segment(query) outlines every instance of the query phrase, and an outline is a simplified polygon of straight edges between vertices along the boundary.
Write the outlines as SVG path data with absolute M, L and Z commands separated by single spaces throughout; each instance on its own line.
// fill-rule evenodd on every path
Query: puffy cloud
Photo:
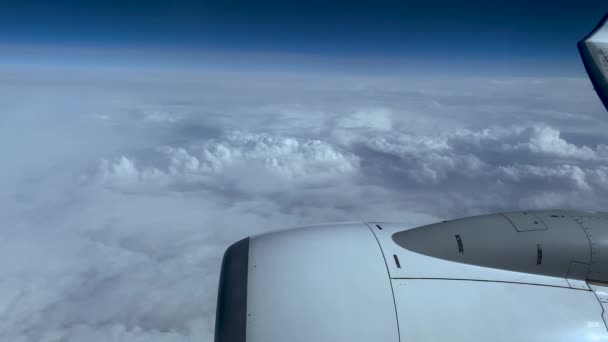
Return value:
M 396 168 L 402 170 L 403 174 L 422 184 L 439 184 L 458 177 L 478 180 L 482 178 L 486 181 L 500 179 L 512 182 L 518 182 L 534 177 L 537 181 L 560 178 L 573 180 L 567 184 L 571 183 L 582 189 L 589 189 L 585 179 L 585 171 L 575 164 L 582 161 L 599 162 L 606 162 L 605 145 L 599 145 L 594 149 L 587 146 L 576 146 L 560 137 L 560 131 L 551 126 L 537 126 L 528 127 L 514 126 L 507 128 L 489 128 L 478 131 L 459 129 L 429 136 L 410 133 L 394 132 L 379 137 L 361 136 L 358 142 L 372 152 L 372 159 L 374 153 L 394 157 L 383 160 L 391 164 L 388 168 Z
M 554 128 L 548 127 L 535 127 L 535 128 L 528 144 L 530 151 L 537 153 L 544 153 L 560 157 L 582 159 L 593 159 L 597 158 L 595 151 L 586 146 L 578 147 L 560 138 L 560 132 Z
M 328 221 L 377 220 L 400 221 L 413 226 L 452 217 L 522 208 L 556 208 L 599 209 L 608 198 L 608 147 L 604 143 L 608 129 L 604 113 L 584 79 L 385 78 L 372 76 L 162 73 L 155 75 L 92 73 L 84 75 L 67 70 L 0 74 L 0 97 L 7 115 L 0 117 L 0 151 L 5 167 L 0 169 L 2 227 L 0 234 L 0 336 L 4 341 L 207 341 L 212 339 L 216 290 L 221 253 L 230 243 L 242 237 L 284 227 Z
M 564 165 L 558 165 L 554 167 L 545 167 L 533 165 L 512 165 L 504 167 L 499 167 L 499 173 L 503 174 L 505 179 L 515 182 L 520 183 L 525 180 L 540 183 L 555 183 L 556 186 L 561 186 L 565 188 L 569 188 L 574 187 L 580 190 L 587 190 L 590 188 L 586 181 L 586 172 L 577 166 L 569 165 Z
M 167 179 L 165 174 L 161 171 L 153 168 L 138 168 L 134 161 L 122 155 L 116 162 L 110 162 L 105 159 L 101 160 L 98 171 L 98 175 L 102 183 L 111 187 L 121 189 L 132 189 L 144 186 L 149 186 L 153 183 L 166 183 Z
M 357 172 L 359 159 L 351 153 L 343 153 L 324 141 L 308 139 L 304 140 L 291 137 L 277 137 L 266 134 L 247 133 L 238 131 L 229 133 L 220 141 L 212 140 L 202 144 L 185 147 L 164 146 L 157 149 L 162 154 L 159 166 L 137 166 L 133 159 L 123 156 L 112 162 L 102 160 L 96 174 L 101 183 L 112 188 L 132 191 L 136 190 L 157 189 L 164 186 L 178 187 L 183 189 L 229 187 L 236 191 L 251 193 L 260 193 L 284 191 L 289 187 L 321 186 L 329 182 L 338 183 Z

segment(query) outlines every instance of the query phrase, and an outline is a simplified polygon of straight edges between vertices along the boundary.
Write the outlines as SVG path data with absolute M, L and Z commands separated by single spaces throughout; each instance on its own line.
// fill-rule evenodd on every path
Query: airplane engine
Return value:
M 608 341 L 608 214 L 564 211 L 531 211 L 480 216 L 449 221 L 411 229 L 401 224 L 373 222 L 313 226 L 250 237 L 235 243 L 226 251 L 222 266 L 216 321 L 216 342 L 349 341 Z

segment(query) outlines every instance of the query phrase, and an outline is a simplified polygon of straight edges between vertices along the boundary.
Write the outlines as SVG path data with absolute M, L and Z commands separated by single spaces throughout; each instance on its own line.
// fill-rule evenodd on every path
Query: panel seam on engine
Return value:
M 384 261 L 387 272 L 389 284 L 391 289 L 391 294 L 393 298 L 393 302 L 394 306 L 396 320 L 397 326 L 398 338 L 399 342 L 401 342 L 401 336 L 399 320 L 396 301 L 395 294 L 392 282 L 390 271 L 387 260 L 381 245 L 377 236 L 373 228 L 369 224 L 365 223 L 365 224 L 371 232 L 375 239 L 381 252 L 383 261 Z
M 443 280 L 450 281 L 448 280 L 457 281 L 466 281 L 479 282 L 496 283 L 500 283 L 520 285 L 528 285 L 549 287 L 556 288 L 560 288 L 569 290 L 588 291 L 593 291 L 589 289 L 584 289 L 574 288 L 567 286 L 552 285 L 546 284 L 532 283 L 509 281 L 483 279 L 456 278 L 427 277 L 396 277 L 392 280 Z
M 589 267 L 586 274 L 585 279 L 589 278 L 589 273 L 591 272 L 591 268 L 593 264 L 593 250 L 594 246 L 590 236 L 587 230 L 584 226 L 582 222 L 582 217 L 578 216 L 568 216 L 578 225 L 576 226 L 580 227 L 583 232 L 587 238 L 587 239 L 589 243 Z M 579 223 L 579 218 L 581 219 Z
M 602 310 L 601 316 L 607 330 L 608 332 L 608 321 L 606 321 L 605 314 L 606 312 L 604 308 L 604 304 L 599 297 L 596 291 L 592 290 L 593 291 L 595 296 L 599 303 Z

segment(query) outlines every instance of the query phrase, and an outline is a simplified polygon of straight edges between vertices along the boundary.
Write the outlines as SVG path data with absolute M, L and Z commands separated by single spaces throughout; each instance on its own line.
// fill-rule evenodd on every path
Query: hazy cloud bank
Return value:
M 216 289 L 221 253 L 232 241 L 248 235 L 295 225 L 344 220 L 388 220 L 416 226 L 445 218 L 521 208 L 570 208 L 602 210 L 608 198 L 608 120 L 586 79 L 386 78 L 368 76 L 187 73 L 74 72 L 45 70 L 0 72 L 0 97 L 4 106 L 0 122 L 1 177 L 0 282 L 0 339 L 14 341 L 196 341 L 212 339 Z

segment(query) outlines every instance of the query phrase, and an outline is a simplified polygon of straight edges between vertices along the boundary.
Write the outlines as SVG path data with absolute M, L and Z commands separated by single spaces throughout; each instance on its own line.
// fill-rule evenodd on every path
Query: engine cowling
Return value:
M 415 228 L 393 223 L 355 223 L 307 227 L 251 237 L 234 244 L 225 254 L 222 268 L 216 325 L 216 342 L 331 341 L 588 341 L 608 340 L 608 334 L 603 315 L 605 302 L 600 299 L 602 291 L 607 292 L 604 256 L 608 255 L 608 214 L 561 211 L 537 211 L 489 215 L 461 219 Z

